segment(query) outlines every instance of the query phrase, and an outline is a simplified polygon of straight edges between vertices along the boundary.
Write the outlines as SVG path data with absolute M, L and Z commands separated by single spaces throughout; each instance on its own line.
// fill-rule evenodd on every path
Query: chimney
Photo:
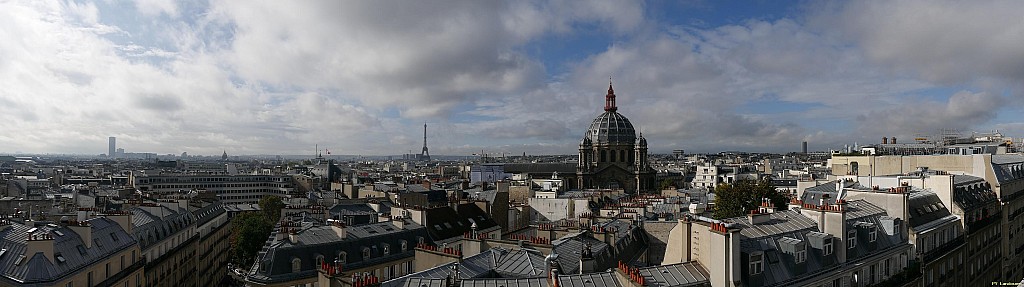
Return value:
M 291 228 L 289 229 L 288 238 L 289 242 L 294 245 L 298 243 L 298 227 L 294 227 L 296 228 Z
M 91 248 L 92 242 L 91 227 L 88 221 L 70 221 L 67 226 L 70 229 L 77 234 L 78 234 L 87 248 Z
M 770 215 L 766 213 L 762 213 L 757 210 L 751 210 L 749 214 L 748 213 L 748 218 L 751 225 L 755 225 L 763 223 L 769 221 L 770 217 Z
M 328 224 L 330 224 L 332 229 L 337 235 L 340 239 L 346 239 L 347 235 L 346 227 L 345 226 L 343 222 L 338 220 L 328 219 Z
M 579 274 L 583 274 L 590 273 L 594 272 L 596 268 L 596 261 L 592 254 L 591 246 L 588 242 L 583 248 L 581 252 Z
M 887 137 L 883 137 L 882 140 L 882 144 L 888 144 L 888 139 Z
M 26 243 L 26 249 L 25 256 L 29 258 L 29 259 L 37 253 L 42 252 L 44 256 L 50 260 L 55 262 L 54 253 L 54 240 L 52 235 L 48 233 L 30 233 Z
M 400 216 L 399 216 L 392 219 L 392 224 L 395 225 L 397 229 L 405 229 L 405 218 Z
M 892 141 L 891 142 L 892 144 L 896 144 L 897 143 L 897 139 L 896 137 L 892 137 Z
M 109 211 L 105 213 L 104 212 L 103 216 L 117 223 L 121 226 L 121 227 L 126 233 L 131 234 L 132 230 L 131 215 L 129 211 Z
M 276 241 L 280 241 L 284 240 L 288 233 L 289 225 L 288 227 L 289 223 L 288 221 L 282 221 L 280 225 L 281 225 L 279 230 L 277 234 L 275 235 L 275 239 Z

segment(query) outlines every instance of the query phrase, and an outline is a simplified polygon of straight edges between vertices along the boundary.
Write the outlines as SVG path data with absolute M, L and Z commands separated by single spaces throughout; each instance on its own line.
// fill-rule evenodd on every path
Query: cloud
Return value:
M 294 3 L 213 1 L 208 3 L 162 1 L 110 2 L 0 1 L 0 83 L 0 120 L 11 124 L 0 129 L 0 145 L 7 150 L 102 153 L 106 136 L 117 136 L 127 150 L 194 154 L 309 153 L 313 145 L 329 146 L 333 153 L 392 154 L 419 149 L 422 121 L 430 122 L 432 154 L 492 151 L 571 154 L 593 118 L 601 113 L 608 77 L 613 77 L 620 109 L 647 138 L 655 153 L 681 148 L 692 151 L 737 150 L 794 151 L 803 139 L 824 147 L 885 135 L 907 134 L 940 127 L 1020 129 L 1004 115 L 1019 111 L 1022 86 L 1022 24 L 1012 12 L 1021 10 L 1017 2 L 997 1 L 973 4 L 920 2 L 809 2 L 794 17 L 748 19 L 717 27 L 676 25 L 648 14 L 661 4 L 621 1 L 518 1 L 509 3 L 469 1 L 456 4 L 386 1 L 355 2 L 315 1 Z M 563 49 L 579 54 L 565 58 Z
M 995 1 L 973 2 L 945 1 L 858 1 L 842 3 L 815 17 L 816 24 L 835 28 L 835 33 L 850 40 L 861 48 L 868 59 L 879 65 L 891 68 L 895 73 L 906 73 L 941 84 L 963 84 L 991 79 L 1007 82 L 1024 78 L 1024 50 L 1019 49 L 1019 43 L 1024 42 L 1024 22 L 1020 21 L 1021 2 L 1015 1 Z
M 984 92 L 978 92 L 960 91 L 952 96 L 944 103 L 931 100 L 911 99 L 897 106 L 866 112 L 858 118 L 859 129 L 865 134 L 884 135 L 902 135 L 908 139 L 910 135 L 934 133 L 942 129 L 968 130 L 985 123 L 997 116 L 993 111 L 998 110 L 1001 105 L 1005 104 L 1006 100 L 1000 96 Z

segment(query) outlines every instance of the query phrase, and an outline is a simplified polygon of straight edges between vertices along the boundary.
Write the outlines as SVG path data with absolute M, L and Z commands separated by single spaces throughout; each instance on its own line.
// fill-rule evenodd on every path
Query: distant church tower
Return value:
M 430 161 L 430 157 L 429 152 L 427 146 L 427 125 L 425 122 L 424 126 L 423 143 L 423 145 L 422 150 L 420 155 L 419 156 L 419 160 L 424 161 Z
M 228 155 L 227 154 L 225 149 L 222 155 L 222 158 L 220 158 L 224 161 L 226 161 L 228 159 Z
M 579 146 L 579 162 L 577 168 L 578 187 L 582 189 L 615 189 L 620 188 L 630 193 L 640 193 L 653 190 L 655 184 L 656 172 L 649 166 L 647 142 L 641 133 L 639 139 L 631 122 L 625 117 L 617 112 L 616 97 L 610 81 L 605 100 L 604 112 L 593 120 Z

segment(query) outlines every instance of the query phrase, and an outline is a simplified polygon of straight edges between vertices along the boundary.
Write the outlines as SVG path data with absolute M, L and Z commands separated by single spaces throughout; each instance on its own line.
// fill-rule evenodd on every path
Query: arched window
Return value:
M 616 160 L 616 152 L 613 150 L 609 151 L 610 155 L 609 156 L 610 162 L 615 162 Z
M 292 272 L 295 273 L 300 272 L 301 270 L 301 260 L 298 258 L 293 258 L 292 261 Z
M 362 256 L 364 260 L 370 257 L 370 248 L 364 247 L 362 251 Z
M 407 249 L 408 245 L 406 240 L 402 240 L 400 244 L 401 246 L 401 252 L 403 252 L 407 251 Z
M 385 255 L 389 255 L 390 253 L 390 245 L 386 243 L 383 243 L 382 246 L 383 254 Z
M 319 254 L 317 254 L 316 257 L 316 265 L 318 266 L 323 264 L 324 262 L 324 256 Z
M 341 263 L 345 263 L 347 260 L 347 253 L 343 251 L 341 251 L 340 253 L 339 251 L 337 258 Z
M 625 150 L 619 150 L 619 158 L 620 160 L 625 162 L 626 160 L 626 155 Z
M 600 162 L 606 162 L 607 160 L 607 151 L 605 150 L 601 150 L 600 153 Z

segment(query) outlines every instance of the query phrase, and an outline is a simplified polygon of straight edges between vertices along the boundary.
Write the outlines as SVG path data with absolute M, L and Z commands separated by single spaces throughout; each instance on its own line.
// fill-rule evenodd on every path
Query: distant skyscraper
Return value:
M 803 141 L 802 144 L 802 152 L 803 154 L 807 154 L 808 152 L 808 143 L 805 141 Z
M 108 140 L 108 157 L 112 158 L 115 157 L 116 147 L 116 137 L 109 137 Z

